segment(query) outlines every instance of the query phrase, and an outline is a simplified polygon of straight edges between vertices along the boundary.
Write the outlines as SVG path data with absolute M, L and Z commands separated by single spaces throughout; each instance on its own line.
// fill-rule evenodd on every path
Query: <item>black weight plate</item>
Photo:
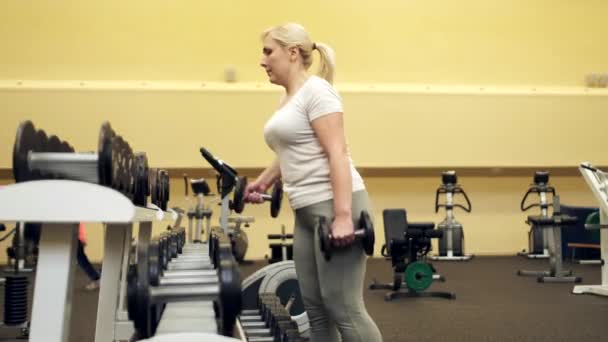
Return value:
M 34 152 L 48 152 L 48 138 L 46 134 L 43 130 L 37 130 L 35 134 L 35 142 L 36 144 Z
M 104 122 L 101 127 L 100 130 L 98 142 L 98 173 L 100 185 L 108 186 L 112 186 L 113 174 L 112 150 L 113 144 L 112 142 L 115 134 L 108 122 Z
M 161 170 L 162 188 L 161 186 L 162 196 L 161 209 L 165 211 L 167 210 L 168 202 L 169 202 L 170 184 L 170 180 L 168 171 L 164 170 Z
M 168 171 L 166 170 L 165 169 L 165 174 L 166 186 L 165 190 L 166 192 L 166 202 L 168 205 L 168 203 L 170 200 L 170 176 Z
M 157 189 L 158 185 L 158 169 L 154 168 L 150 168 L 148 173 L 149 177 L 149 183 L 151 199 L 151 202 L 156 205 L 159 206 L 158 199 L 158 193 Z
M 32 151 L 33 152 L 48 152 L 48 139 L 46 133 L 42 130 L 36 130 L 36 132 L 34 138 L 34 143 L 35 145 Z M 44 176 L 43 176 L 42 172 L 38 171 L 30 171 L 34 179 L 42 179 L 46 177 Z M 46 178 L 51 178 L 47 176 Z
M 137 331 L 140 338 L 147 338 L 153 335 L 156 328 L 156 313 L 151 302 L 150 293 L 149 268 L 148 261 L 149 263 L 150 242 L 146 243 L 145 242 L 138 245 L 137 252 L 137 275 L 134 289 L 135 299 L 131 302 L 136 306 L 132 311 L 134 326 Z
M 157 189 L 156 187 L 158 204 L 162 211 L 164 204 L 164 183 L 163 170 L 159 169 L 157 172 Z
M 136 296 L 137 288 L 137 264 L 131 264 L 128 266 L 127 277 L 127 302 L 128 316 L 129 320 L 133 321 L 138 313 L 136 309 L 137 309 L 137 300 Z
M 145 207 L 147 204 L 148 182 L 148 170 L 147 158 L 145 153 L 139 153 L 135 155 L 135 176 L 136 180 L 135 182 L 134 201 L 133 199 L 134 204 L 140 206 Z
M 124 171 L 125 179 L 126 193 L 127 197 L 133 201 L 135 196 L 135 176 L 136 164 L 134 155 L 130 149 L 127 143 L 125 141 L 125 159 L 126 163 Z
M 273 187 L 271 198 L 271 217 L 276 218 L 278 215 L 280 211 L 283 197 L 283 185 L 281 181 L 279 180 L 280 181 L 276 181 Z
M 16 182 L 22 182 L 34 179 L 32 174 L 30 173 L 27 160 L 27 152 L 35 149 L 35 135 L 36 131 L 31 121 L 24 121 L 18 127 L 13 150 L 13 175 Z
M 372 221 L 367 211 L 363 210 L 361 213 L 359 224 L 360 224 L 359 228 L 364 229 L 365 233 L 365 237 L 362 238 L 362 242 L 367 255 L 372 256 L 374 248 L 375 240 L 375 233 Z
M 218 298 L 219 302 L 218 304 L 220 315 L 219 333 L 225 336 L 233 336 L 233 331 L 237 316 L 240 314 L 242 306 L 240 273 L 235 262 L 231 260 L 221 260 L 218 270 L 218 274 L 220 286 L 220 292 Z
M 148 273 L 149 281 L 152 286 L 158 286 L 162 271 L 161 269 L 162 261 L 160 254 L 160 245 L 158 240 L 152 240 L 149 245 L 148 262 Z
M 123 157 L 121 150 L 123 145 L 122 142 L 122 138 L 119 136 L 114 136 L 111 140 L 111 146 L 110 150 L 111 156 L 111 175 L 112 177 L 110 181 L 111 187 L 112 188 L 122 193 L 123 193 L 123 183 L 122 166 L 124 162 Z
M 321 251 L 324 255 L 325 258 L 328 262 L 331 258 L 332 248 L 331 243 L 330 226 L 327 220 L 324 216 L 320 216 L 318 220 L 317 232 L 319 240 L 319 244 Z
M 64 141 L 61 142 L 60 152 L 74 152 L 74 148 L 66 142 Z
M 233 208 L 235 212 L 239 214 L 243 212 L 245 203 L 244 204 L 244 199 L 245 191 L 248 181 L 246 175 L 241 177 L 237 177 L 237 181 L 234 189 L 233 200 Z
M 59 138 L 55 135 L 53 135 L 48 138 L 48 147 L 47 152 L 62 152 L 61 149 L 61 142 Z

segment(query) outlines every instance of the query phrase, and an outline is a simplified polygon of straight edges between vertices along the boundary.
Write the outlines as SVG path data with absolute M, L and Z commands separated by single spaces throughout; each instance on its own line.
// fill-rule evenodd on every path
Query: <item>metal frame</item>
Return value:
M 597 173 L 585 167 L 592 167 L 590 163 L 584 162 L 578 167 L 585 180 L 599 204 L 600 212 L 600 226 L 603 228 L 608 224 L 608 179 L 605 173 L 600 170 Z M 608 258 L 608 229 L 602 229 L 600 231 L 601 255 L 602 262 L 601 271 L 601 285 L 578 285 L 573 288 L 572 293 L 577 294 L 592 294 L 604 296 L 608 296 L 608 267 L 605 263 Z
M 42 222 L 43 224 L 34 294 L 30 335 L 30 341 L 35 342 L 58 341 L 69 342 L 69 333 L 72 292 L 72 278 L 78 226 L 80 222 L 106 223 L 106 241 L 108 245 L 105 249 L 104 260 L 99 300 L 98 333 L 106 329 L 108 321 L 114 322 L 116 311 L 112 312 L 112 305 L 117 306 L 120 301 L 119 291 L 123 292 L 124 288 L 118 284 L 118 280 L 124 281 L 126 266 L 124 259 L 125 246 L 129 245 L 125 239 L 132 222 L 145 222 L 144 226 L 151 226 L 152 221 L 175 219 L 175 213 L 166 213 L 157 208 L 144 208 L 134 206 L 128 198 L 115 190 L 95 184 L 68 180 L 38 180 L 9 185 L 0 189 L 0 221 L 9 222 Z
M 455 219 L 453 211 L 454 197 L 454 192 L 446 192 L 446 217 L 442 222 L 438 224 L 438 228 L 446 233 L 446 255 L 432 255 L 427 257 L 434 261 L 470 261 L 475 255 L 465 253 L 465 249 L 464 228 L 462 231 L 462 244 L 461 248 L 463 255 L 458 256 L 454 254 L 453 245 L 454 241 L 453 236 L 454 229 L 459 226 L 462 230 L 462 225 Z

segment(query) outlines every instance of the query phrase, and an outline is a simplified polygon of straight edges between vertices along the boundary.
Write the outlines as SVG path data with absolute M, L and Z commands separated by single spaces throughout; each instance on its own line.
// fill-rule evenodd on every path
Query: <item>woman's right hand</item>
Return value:
M 264 199 L 260 195 L 265 193 L 268 187 L 267 185 L 258 180 L 252 183 L 248 183 L 245 189 L 244 196 L 244 201 L 247 203 L 263 203 Z

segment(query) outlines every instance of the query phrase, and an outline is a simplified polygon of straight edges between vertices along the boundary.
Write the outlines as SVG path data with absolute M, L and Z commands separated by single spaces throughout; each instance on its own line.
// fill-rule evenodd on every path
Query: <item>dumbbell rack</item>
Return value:
M 140 223 L 140 232 L 151 231 L 151 222 L 166 219 L 170 216 L 159 210 L 134 206 L 130 200 L 122 194 L 110 188 L 90 183 L 67 180 L 40 180 L 19 183 L 3 187 L 0 191 L 0 221 L 13 222 L 43 222 L 43 232 L 40 242 L 38 263 L 31 320 L 30 341 L 68 341 L 72 298 L 72 279 L 79 222 L 106 223 L 105 250 L 98 312 L 97 341 L 102 341 L 98 337 L 106 337 L 103 341 L 111 341 L 114 334 L 114 319 L 117 302 L 107 298 L 118 298 L 118 285 L 121 277 L 122 255 L 119 251 L 126 245 L 123 240 L 133 223 Z
M 258 300 L 258 309 L 242 311 L 240 321 L 248 341 L 257 342 L 273 342 L 277 341 L 296 342 L 302 341 L 298 328 L 298 324 L 290 315 L 290 308 L 293 302 L 293 298 L 284 306 L 277 294 L 273 293 L 260 293 Z
M 572 293 L 577 294 L 592 294 L 604 296 L 608 296 L 608 265 L 605 264 L 608 260 L 608 228 L 608 200 L 608 180 L 605 173 L 599 170 L 593 171 L 593 167 L 590 163 L 586 162 L 579 166 L 580 171 L 591 190 L 594 196 L 599 203 L 600 213 L 600 224 L 598 228 L 600 229 L 601 256 L 601 285 L 578 285 L 574 287 Z
M 126 300 L 126 281 L 133 228 L 133 223 L 139 223 L 139 229 L 137 245 L 148 245 L 152 234 L 152 222 L 161 222 L 165 221 L 174 222 L 179 218 L 179 214 L 171 209 L 167 213 L 153 205 L 149 205 L 154 209 L 135 208 L 140 211 L 152 211 L 155 215 L 137 220 L 137 216 L 131 223 L 108 224 L 105 231 L 104 246 L 104 257 L 102 267 L 98 305 L 95 340 L 99 342 L 123 340 L 129 340 L 135 331 L 133 325 L 128 316 Z

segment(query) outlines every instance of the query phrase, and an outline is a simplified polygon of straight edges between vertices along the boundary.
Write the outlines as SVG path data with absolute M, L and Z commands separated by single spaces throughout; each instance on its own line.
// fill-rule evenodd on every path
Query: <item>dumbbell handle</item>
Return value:
M 181 285 L 161 286 L 151 287 L 149 288 L 150 294 L 150 304 L 157 304 L 169 302 L 179 302 L 199 300 L 212 300 L 216 298 L 220 291 L 220 285 L 216 283 L 217 284 L 205 285 Z
M 175 271 L 164 271 L 163 276 L 165 278 L 175 277 L 177 278 L 198 277 L 214 275 L 217 275 L 217 271 L 213 270 L 177 270 Z
M 168 285 L 203 285 L 207 284 L 209 285 L 218 283 L 218 279 L 217 274 L 209 276 L 187 277 L 180 278 L 178 277 L 168 277 L 170 278 L 161 277 L 159 280 L 159 286 Z
M 99 183 L 98 166 L 98 153 L 92 153 L 55 152 L 34 152 L 30 151 L 28 154 L 28 164 L 30 171 L 39 171 L 45 173 L 50 173 L 60 175 L 66 178 L 93 183 Z
M 608 229 L 608 224 L 586 224 L 584 225 L 585 229 L 590 230 Z
M 363 229 L 356 229 L 354 232 L 354 236 L 359 238 L 364 236 L 365 234 L 365 230 Z M 331 239 L 333 239 L 333 235 L 330 234 Z

